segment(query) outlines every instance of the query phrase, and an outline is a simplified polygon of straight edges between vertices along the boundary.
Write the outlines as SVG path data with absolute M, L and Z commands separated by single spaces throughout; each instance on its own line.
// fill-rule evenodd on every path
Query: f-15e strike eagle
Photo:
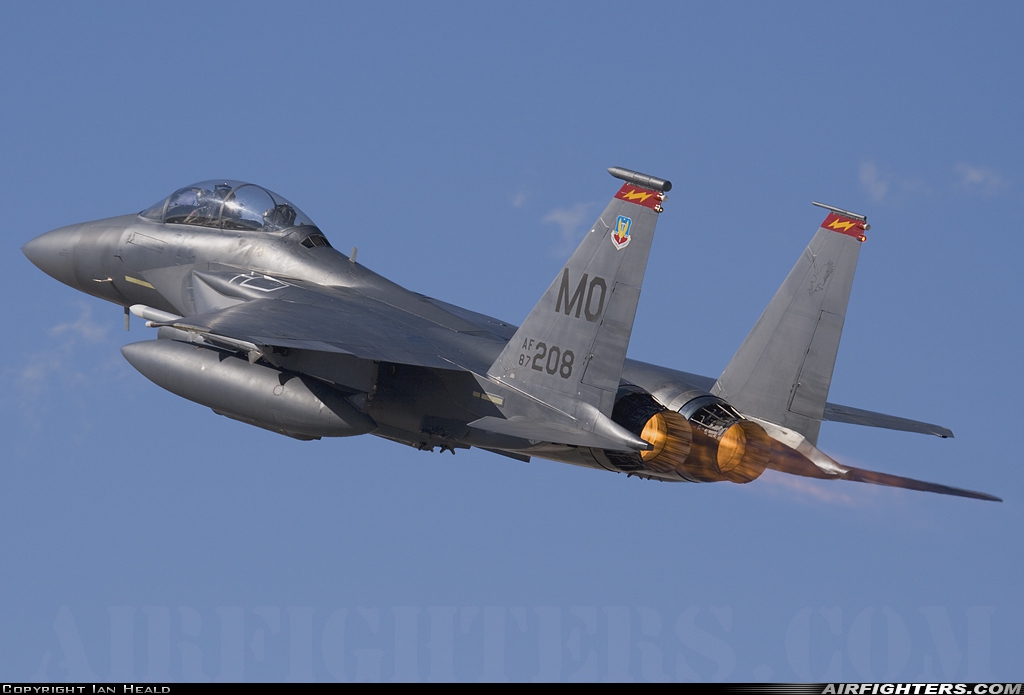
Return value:
M 403 289 L 335 250 L 314 223 L 286 199 L 257 185 L 227 180 L 207 181 L 183 188 L 143 212 L 59 228 L 29 241 L 21 250 L 41 270 L 75 289 L 122 306 L 158 329 L 157 338 L 123 346 L 125 359 L 155 384 L 234 419 L 302 440 L 372 434 L 424 450 L 479 448 L 520 460 L 538 457 L 662 481 L 749 483 L 767 468 L 811 478 L 848 480 L 996 501 L 995 496 L 842 465 L 816 448 L 822 419 L 950 437 L 953 433 L 939 426 L 828 403 L 827 398 L 861 242 L 868 227 L 865 216 L 828 206 L 828 216 L 718 380 L 627 359 L 626 354 L 656 224 L 671 182 L 617 167 L 608 171 L 624 183 L 520 327 Z

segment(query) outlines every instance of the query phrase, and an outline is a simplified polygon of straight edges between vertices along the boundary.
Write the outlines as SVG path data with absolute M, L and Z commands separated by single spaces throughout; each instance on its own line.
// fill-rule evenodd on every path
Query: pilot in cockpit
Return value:
M 231 186 L 227 184 L 215 184 L 213 191 L 203 188 L 195 192 L 195 207 L 186 217 L 183 222 L 187 224 L 210 225 L 215 223 L 220 216 L 224 200 L 232 190 Z
M 263 213 L 263 219 L 265 228 L 270 229 L 284 229 L 294 226 L 297 215 L 297 211 L 290 205 L 286 203 L 281 203 L 268 210 Z
M 316 227 L 311 220 L 286 200 L 261 187 L 241 182 L 221 179 L 201 182 L 177 190 L 166 199 L 140 213 L 144 218 L 171 224 L 196 225 L 234 231 L 283 231 L 298 226 Z

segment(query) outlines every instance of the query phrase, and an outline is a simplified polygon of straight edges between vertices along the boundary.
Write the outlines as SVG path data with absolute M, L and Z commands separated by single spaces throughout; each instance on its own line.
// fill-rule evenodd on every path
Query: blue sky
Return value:
M 465 680 L 1024 680 L 1021 431 L 1021 243 L 1024 10 L 1015 3 L 708 4 L 243 3 L 0 4 L 0 141 L 5 347 L 0 512 L 0 679 Z M 819 445 L 842 462 L 1001 495 L 1000 505 L 848 483 L 827 484 L 768 473 L 750 485 L 664 485 L 537 460 L 527 465 L 479 451 L 431 455 L 371 437 L 300 443 L 228 420 L 151 385 L 120 357 L 120 345 L 154 337 L 139 321 L 125 334 L 119 308 L 77 293 L 37 271 L 17 249 L 30 238 L 57 226 L 140 210 L 187 183 L 219 176 L 254 181 L 291 198 L 344 250 L 357 245 L 361 263 L 412 289 L 517 323 L 523 319 L 616 187 L 607 166 L 623 166 L 670 178 L 676 184 L 660 220 L 629 356 L 713 376 L 724 367 L 823 218 L 811 199 L 866 213 L 873 227 L 862 253 L 829 400 L 951 426 L 952 441 L 825 423 Z

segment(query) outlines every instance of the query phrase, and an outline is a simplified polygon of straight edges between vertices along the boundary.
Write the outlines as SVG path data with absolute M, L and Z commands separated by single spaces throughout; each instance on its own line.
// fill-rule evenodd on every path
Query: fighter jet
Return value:
M 819 479 L 840 479 L 995 501 L 992 495 L 852 467 L 839 463 L 816 447 L 822 420 L 951 437 L 947 428 L 826 402 L 861 244 L 869 227 L 865 216 L 826 205 L 827 216 L 735 356 L 717 379 L 628 359 L 626 355 L 655 228 L 671 188 L 670 181 L 614 166 L 608 170 L 622 185 L 520 327 L 407 290 L 336 250 L 316 225 L 286 198 L 257 185 L 227 179 L 186 186 L 142 212 L 59 228 L 29 241 L 21 250 L 42 271 L 77 290 L 124 307 L 126 328 L 133 314 L 157 329 L 156 338 L 126 345 L 121 351 L 130 364 L 155 384 L 227 417 L 301 440 L 372 434 L 425 451 L 478 448 L 523 461 L 537 457 L 659 481 L 750 483 L 768 469 Z

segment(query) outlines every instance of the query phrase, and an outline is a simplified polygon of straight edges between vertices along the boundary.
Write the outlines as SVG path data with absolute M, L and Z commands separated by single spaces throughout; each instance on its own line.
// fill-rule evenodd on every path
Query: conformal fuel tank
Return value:
M 134 343 L 122 346 L 122 353 L 132 366 L 157 385 L 184 398 L 209 407 L 219 413 L 263 428 L 301 438 L 338 437 L 365 434 L 378 428 L 373 419 L 355 409 L 340 392 L 323 383 L 309 377 L 279 370 L 262 364 L 250 364 L 246 359 L 227 352 L 172 340 L 161 339 Z

